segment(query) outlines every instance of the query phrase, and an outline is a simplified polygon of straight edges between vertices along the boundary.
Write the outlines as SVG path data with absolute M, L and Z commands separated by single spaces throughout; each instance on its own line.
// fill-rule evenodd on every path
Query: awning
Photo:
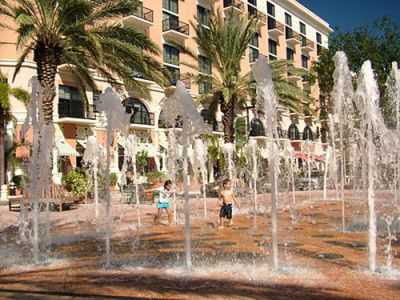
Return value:
M 72 146 L 68 144 L 65 140 L 61 139 L 56 142 L 56 147 L 58 152 L 58 156 L 79 156 L 79 154 Z
M 77 140 L 77 143 L 81 145 L 85 150 L 87 146 L 87 140 Z M 98 144 L 98 145 L 100 148 L 101 149 L 105 152 L 103 153 L 106 153 L 106 150 L 102 145 Z
M 298 158 L 306 160 L 309 158 L 317 161 L 324 161 L 324 158 L 321 156 L 316 155 L 312 154 L 308 155 L 308 154 L 301 152 L 297 151 L 295 152 L 296 158 Z
M 138 146 L 138 152 L 140 152 L 144 150 L 147 152 L 147 156 L 150 157 L 157 157 L 157 150 L 153 144 L 147 143 L 139 143 Z

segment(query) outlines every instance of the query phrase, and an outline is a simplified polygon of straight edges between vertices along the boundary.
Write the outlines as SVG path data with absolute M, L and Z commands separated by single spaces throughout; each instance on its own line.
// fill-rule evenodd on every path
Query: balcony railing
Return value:
M 255 12 L 257 13 L 249 13 L 249 17 L 252 16 L 254 16 L 258 18 L 258 21 L 264 24 L 268 23 L 267 22 L 267 18 L 266 14 L 263 13 L 259 11 Z
M 284 25 L 276 20 L 276 19 L 270 16 L 269 15 L 267 20 L 268 30 L 275 30 L 279 31 L 283 33 L 284 31 Z
M 153 17 L 154 15 L 153 10 L 150 9 L 142 6 L 139 6 L 135 12 L 132 14 L 147 21 L 153 23 Z
M 301 36 L 302 41 L 301 46 L 304 48 L 308 48 L 313 50 L 315 47 L 314 42 L 306 38 L 305 36 Z
M 130 124 L 149 125 L 153 126 L 154 124 L 154 113 L 144 112 L 146 111 L 140 111 L 135 113 L 131 116 L 130 123 Z
M 236 8 L 240 10 L 243 10 L 244 8 L 244 3 L 240 0 L 224 0 L 224 8 L 230 8 L 228 7 Z
M 173 18 L 168 18 L 170 19 L 165 19 L 162 24 L 163 26 L 163 32 L 170 31 L 168 30 L 173 30 L 183 34 L 185 35 L 189 35 L 189 24 L 182 22 L 177 19 Z
M 93 105 L 89 105 L 87 113 L 85 110 L 84 103 L 80 101 L 76 101 L 64 100 L 60 99 L 58 104 L 58 108 L 59 118 L 73 118 L 86 119 L 95 120 L 96 118 L 96 107 Z
M 288 39 L 293 40 L 297 43 L 301 43 L 302 42 L 301 35 L 293 30 L 292 28 L 286 26 L 285 33 L 287 41 Z

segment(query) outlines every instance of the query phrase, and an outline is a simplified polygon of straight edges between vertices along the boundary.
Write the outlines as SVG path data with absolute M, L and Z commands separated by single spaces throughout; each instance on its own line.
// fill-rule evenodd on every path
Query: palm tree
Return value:
M 210 102 L 209 110 L 213 113 L 217 110 L 219 105 L 223 114 L 222 121 L 224 128 L 224 142 L 234 143 L 234 120 L 235 110 L 243 110 L 249 98 L 255 97 L 255 84 L 251 72 L 241 76 L 240 63 L 251 40 L 256 32 L 257 18 L 245 15 L 239 16 L 233 15 L 224 20 L 221 10 L 209 15 L 207 27 L 190 22 L 196 33 L 194 39 L 216 72 L 216 76 L 187 74 L 197 83 L 207 83 L 213 85 L 210 92 L 199 96 L 200 102 Z M 293 83 L 287 80 L 287 73 L 308 77 L 308 72 L 294 67 L 290 61 L 280 60 L 269 63 L 272 69 L 276 92 L 281 105 L 296 112 L 302 111 L 299 99 L 306 103 L 312 103 L 313 99 L 303 92 Z M 199 63 L 198 54 L 183 46 L 175 43 L 176 47 Z M 193 69 L 198 67 L 187 63 L 185 64 Z
M 55 77 L 58 65 L 66 65 L 82 91 L 87 84 L 93 91 L 97 90 L 93 76 L 95 72 L 104 78 L 118 91 L 122 91 L 123 85 L 119 79 L 123 79 L 126 85 L 145 96 L 148 95 L 148 90 L 133 78 L 133 71 L 139 72 L 144 76 L 160 84 L 164 82 L 164 72 L 162 66 L 153 58 L 160 53 L 158 47 L 144 34 L 130 27 L 124 27 L 121 22 L 123 16 L 132 14 L 139 8 L 140 2 L 136 0 L 20 0 L 16 1 L 0 0 L 0 16 L 7 19 L 10 23 L 2 23 L 1 27 L 14 31 L 17 36 L 16 48 L 21 52 L 14 74 L 14 79 L 27 56 L 33 52 L 33 58 L 37 65 L 37 73 L 39 82 L 43 88 L 43 109 L 45 125 L 52 123 L 53 101 L 56 95 Z
M 6 158 L 6 151 L 5 146 L 6 138 L 5 140 L 6 132 L 6 127 L 7 123 L 11 120 L 10 107 L 10 96 L 12 96 L 19 100 L 25 104 L 29 101 L 29 96 L 28 92 L 22 89 L 18 88 L 12 88 L 8 85 L 6 77 L 0 73 L 0 186 L 6 183 L 5 181 L 6 165 L 7 165 Z
M 240 76 L 240 63 L 250 42 L 256 31 L 257 20 L 255 17 L 241 16 L 232 16 L 224 20 L 223 14 L 220 10 L 216 13 L 209 16 L 208 26 L 198 26 L 192 22 L 190 22 L 196 33 L 194 39 L 209 60 L 217 75 L 212 77 L 204 76 L 199 76 L 199 81 L 212 81 L 213 89 L 213 99 L 215 103 L 218 103 L 223 114 L 222 121 L 224 128 L 224 142 L 229 143 L 234 143 L 234 111 L 239 101 L 240 102 L 246 92 L 245 83 L 249 81 L 248 75 Z M 193 59 L 198 60 L 198 56 L 187 48 L 177 45 L 183 52 L 191 56 Z

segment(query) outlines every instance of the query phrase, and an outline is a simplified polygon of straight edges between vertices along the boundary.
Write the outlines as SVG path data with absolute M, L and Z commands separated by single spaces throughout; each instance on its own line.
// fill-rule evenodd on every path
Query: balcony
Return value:
M 283 35 L 285 30 L 285 26 L 281 23 L 277 21 L 276 20 L 276 19 L 270 16 L 268 16 L 267 20 L 268 30 L 268 34 L 273 37 L 277 38 L 282 35 Z
M 153 10 L 150 9 L 142 6 L 139 6 L 136 12 L 131 15 L 124 17 L 123 22 L 124 20 L 124 24 L 132 27 L 142 29 L 140 30 L 144 31 L 154 24 L 154 15 Z
M 240 0 L 224 0 L 224 11 L 228 13 L 243 13 L 244 11 L 244 3 Z
M 302 41 L 301 46 L 302 51 L 309 52 L 310 52 L 314 51 L 315 47 L 315 46 L 314 42 L 308 39 L 304 36 L 301 36 Z
M 189 24 L 182 22 L 177 19 L 173 18 L 171 18 L 163 20 L 162 26 L 163 32 L 163 37 L 169 40 L 174 40 L 180 42 L 184 41 L 185 39 L 189 38 Z
M 285 31 L 286 37 L 286 41 L 288 45 L 296 46 L 297 45 L 302 43 L 302 39 L 300 34 L 292 30 L 291 28 L 286 26 Z
M 89 105 L 88 111 L 85 111 L 84 103 L 81 101 L 76 101 L 66 100 L 60 99 L 58 105 L 59 122 L 64 123 L 69 123 L 81 125 L 91 125 L 95 124 L 96 118 L 99 113 L 94 105 Z

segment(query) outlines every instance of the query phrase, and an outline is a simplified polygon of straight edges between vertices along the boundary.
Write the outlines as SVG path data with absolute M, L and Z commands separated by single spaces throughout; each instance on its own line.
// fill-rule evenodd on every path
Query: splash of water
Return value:
M 190 227 L 189 193 L 188 172 L 188 149 L 198 135 L 205 133 L 209 131 L 201 116 L 197 110 L 194 102 L 190 94 L 187 90 L 184 84 L 180 80 L 177 83 L 175 92 L 170 96 L 164 99 L 161 104 L 164 114 L 165 119 L 168 124 L 175 124 L 177 118 L 182 117 L 182 132 L 181 143 L 183 147 L 183 168 L 184 190 L 184 195 L 185 203 L 184 207 L 185 215 L 185 243 L 186 267 L 189 271 L 192 265 L 191 256 Z
M 119 130 L 123 133 L 127 133 L 129 127 L 131 114 L 127 114 L 123 105 L 119 97 L 111 88 L 107 88 L 104 93 L 100 95 L 100 110 L 105 112 L 107 119 L 107 143 L 106 152 L 107 150 L 106 159 L 105 179 L 106 201 L 106 268 L 110 267 L 111 259 L 110 237 L 111 231 L 110 208 L 110 188 L 109 190 L 110 182 L 110 156 L 111 158 L 110 147 L 112 146 L 114 137 L 114 131 Z
M 204 214 L 204 218 L 207 218 L 207 208 L 206 191 L 207 173 L 207 169 L 206 165 L 207 161 L 207 155 L 208 153 L 207 148 L 201 139 L 196 139 L 195 142 L 194 152 L 193 159 L 193 168 L 196 170 L 200 170 L 200 172 L 202 180 L 203 198 Z
M 277 126 L 276 103 L 277 103 L 272 78 L 272 70 L 268 65 L 265 56 L 261 56 L 252 66 L 253 76 L 257 84 L 257 92 L 258 98 L 262 101 L 265 114 L 265 128 L 267 128 L 266 135 L 268 139 L 269 159 L 269 170 L 271 178 L 271 193 L 272 205 L 271 209 L 272 221 L 272 235 L 273 261 L 274 269 L 278 270 L 278 253 L 277 232 L 278 228 L 277 221 L 277 213 L 276 180 L 279 155 L 278 147 L 273 139 L 277 137 Z
M 348 66 L 347 57 L 343 51 L 338 51 L 333 58 L 335 65 L 335 70 L 333 75 L 334 81 L 334 85 L 332 94 L 333 98 L 335 118 L 337 118 L 339 130 L 340 170 L 340 184 L 342 207 L 342 231 L 345 231 L 345 220 L 344 216 L 345 212 L 344 185 L 346 176 L 346 153 L 344 137 L 345 131 L 346 129 L 347 146 L 349 143 L 353 130 L 353 101 L 354 89 L 352 83 L 352 76 Z
M 104 157 L 104 152 L 102 148 L 98 143 L 96 136 L 88 136 L 86 147 L 83 158 L 84 164 L 85 167 L 91 170 L 90 174 L 93 176 L 94 191 L 95 209 L 96 228 L 96 232 L 99 232 L 99 213 L 98 180 L 98 176 L 99 166 L 102 161 Z

